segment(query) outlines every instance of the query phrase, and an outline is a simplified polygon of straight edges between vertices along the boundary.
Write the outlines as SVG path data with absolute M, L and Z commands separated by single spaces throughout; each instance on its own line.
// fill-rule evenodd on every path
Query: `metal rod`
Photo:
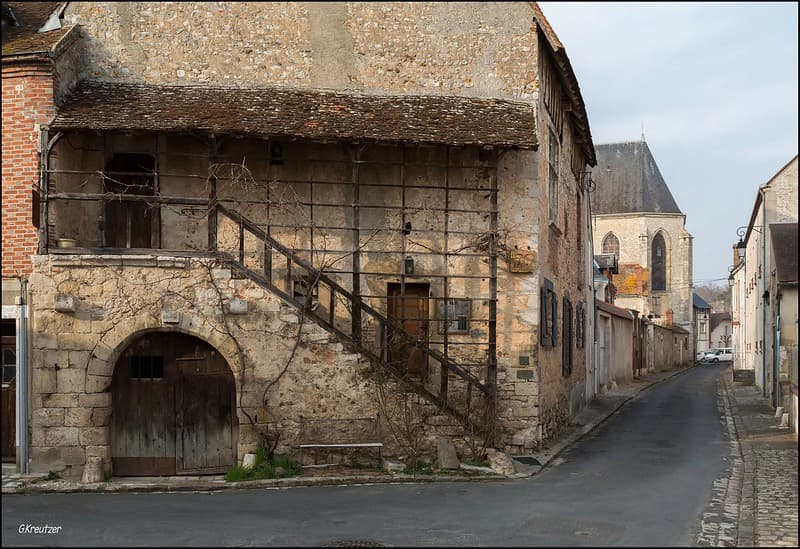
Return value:
M 210 150 L 208 166 L 209 176 L 209 194 L 207 202 L 208 208 L 207 222 L 208 236 L 208 249 L 211 251 L 217 251 L 217 225 L 218 221 L 217 210 L 217 181 L 215 173 L 214 164 L 218 150 L 217 140 L 212 136 L 209 144 Z
M 443 282 L 444 306 L 443 352 L 446 361 L 448 359 L 449 343 L 449 289 L 448 268 L 448 259 L 446 254 L 443 258 L 444 277 Z M 449 207 L 449 169 L 445 168 L 445 201 L 444 224 L 444 249 L 447 249 L 448 245 Z M 448 381 L 448 373 L 446 368 L 440 368 L 440 389 L 439 394 L 443 399 L 447 399 Z M 447 164 L 450 165 L 450 148 L 448 147 L 446 151 Z
M 485 425 L 490 426 L 496 417 L 497 379 L 497 337 L 496 333 L 497 323 L 497 278 L 498 256 L 497 243 L 498 219 L 497 150 L 492 149 L 491 153 L 490 178 L 491 194 L 490 198 L 491 206 L 490 224 L 489 228 L 490 236 L 489 244 L 490 266 L 490 278 L 489 282 L 491 299 L 489 303 L 489 323 L 488 328 L 489 352 L 486 384 L 489 390 L 489 399 L 485 421 Z
M 355 299 L 352 304 L 352 338 L 357 344 L 361 342 L 361 310 L 358 304 L 360 297 L 360 278 L 361 274 L 360 263 L 360 213 L 359 204 L 360 200 L 359 175 L 359 161 L 363 148 L 351 148 L 350 152 L 352 163 L 352 183 L 353 201 L 352 205 L 353 217 L 353 254 L 352 263 L 353 267 L 352 280 L 352 292 Z

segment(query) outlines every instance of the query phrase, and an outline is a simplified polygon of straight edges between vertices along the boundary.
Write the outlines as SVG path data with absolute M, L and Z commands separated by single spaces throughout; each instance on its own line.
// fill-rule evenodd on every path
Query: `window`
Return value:
M 130 357 L 131 373 L 131 378 L 140 379 L 160 379 L 164 377 L 163 356 L 148 356 L 136 355 Z
M 565 295 L 562 300 L 562 310 L 563 308 L 562 320 L 563 324 L 562 329 L 562 374 L 565 378 L 571 375 L 573 364 L 573 342 L 574 338 L 573 317 L 573 308 L 570 300 Z
M 661 232 L 655 235 L 652 244 L 651 275 L 651 289 L 655 291 L 666 291 L 666 247 L 664 238 Z
M 552 282 L 545 278 L 541 289 L 540 300 L 540 342 L 542 346 L 549 347 L 557 346 L 557 299 L 554 291 Z
M 602 242 L 602 254 L 614 254 L 616 258 L 619 258 L 619 250 L 620 246 L 618 238 L 612 233 L 608 233 L 605 237 Z
M 549 213 L 549 222 L 557 226 L 558 222 L 558 214 L 559 166 L 559 143 L 556 135 L 551 128 L 549 134 L 548 159 L 548 191 Z
M 585 344 L 585 324 L 586 316 L 583 302 L 578 302 L 576 306 L 575 325 L 575 345 L 579 348 L 583 348 Z
M 439 333 L 467 333 L 469 329 L 469 322 L 471 311 L 471 300 L 467 299 L 448 299 L 446 303 L 442 302 L 439 303 L 438 314 L 440 321 Z
M 705 322 L 700 322 L 699 325 L 699 333 L 701 334 L 705 334 L 706 332 L 706 326 Z

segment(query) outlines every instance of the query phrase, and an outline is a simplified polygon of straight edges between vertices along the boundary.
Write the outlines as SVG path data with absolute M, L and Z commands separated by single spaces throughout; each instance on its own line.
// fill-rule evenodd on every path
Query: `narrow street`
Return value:
M 358 486 L 229 491 L 212 493 L 6 495 L 3 499 L 3 545 L 242 545 L 317 546 L 343 541 L 370 541 L 389 546 L 691 546 L 699 533 L 701 516 L 711 503 L 715 481 L 728 474 L 729 446 L 717 404 L 717 379 L 726 366 L 699 366 L 647 390 L 532 478 L 512 481 Z M 59 534 L 19 535 L 20 524 L 62 526 Z

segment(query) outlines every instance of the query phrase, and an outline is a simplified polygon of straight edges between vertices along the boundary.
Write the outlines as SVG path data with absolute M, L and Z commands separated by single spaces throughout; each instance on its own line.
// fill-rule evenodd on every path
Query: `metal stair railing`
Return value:
M 324 328 L 338 336 L 341 341 L 361 354 L 405 386 L 466 425 L 482 432 L 490 422 L 488 415 L 478 419 L 472 418 L 474 391 L 486 399 L 487 410 L 494 410 L 494 391 L 470 372 L 424 342 L 415 340 L 398 325 L 364 302 L 325 273 L 316 268 L 241 214 L 218 203 L 214 207 L 214 213 L 222 215 L 234 223 L 238 230 L 236 255 L 221 251 L 214 245 L 218 256 L 232 269 L 268 290 L 309 317 Z M 460 407 L 449 399 L 446 385 L 440 389 L 438 394 L 430 390 L 422 383 L 413 380 L 389 363 L 389 348 L 391 344 L 412 345 L 426 357 L 426 362 L 434 361 L 465 384 L 465 401 Z M 304 294 L 306 299 L 298 300 L 293 286 L 299 275 L 303 276 L 309 288 L 313 288 L 316 295 L 315 306 L 308 300 L 309 294 Z M 258 266 L 248 266 L 245 242 L 249 238 L 259 245 L 263 259 Z M 273 254 L 285 260 L 285 271 L 277 278 Z M 215 223 L 217 234 L 222 228 L 221 223 Z M 361 322 L 353 322 L 356 317 Z M 360 311 L 360 316 L 353 312 Z

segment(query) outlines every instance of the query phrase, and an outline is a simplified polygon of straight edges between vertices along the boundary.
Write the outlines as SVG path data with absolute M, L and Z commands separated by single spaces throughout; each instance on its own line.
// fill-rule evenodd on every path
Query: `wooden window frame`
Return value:
M 555 347 L 558 343 L 558 308 L 557 299 L 552 282 L 545 278 L 541 287 L 540 302 L 540 344 L 544 347 Z
M 558 228 L 559 189 L 560 182 L 559 171 L 559 162 L 560 146 L 557 135 L 552 128 L 548 128 L 549 135 L 548 144 L 548 187 L 547 191 L 548 199 L 548 221 L 551 226 Z
M 563 308 L 562 318 L 562 377 L 569 377 L 573 369 L 573 346 L 574 338 L 573 311 L 572 303 L 566 295 L 562 299 L 562 310 Z

